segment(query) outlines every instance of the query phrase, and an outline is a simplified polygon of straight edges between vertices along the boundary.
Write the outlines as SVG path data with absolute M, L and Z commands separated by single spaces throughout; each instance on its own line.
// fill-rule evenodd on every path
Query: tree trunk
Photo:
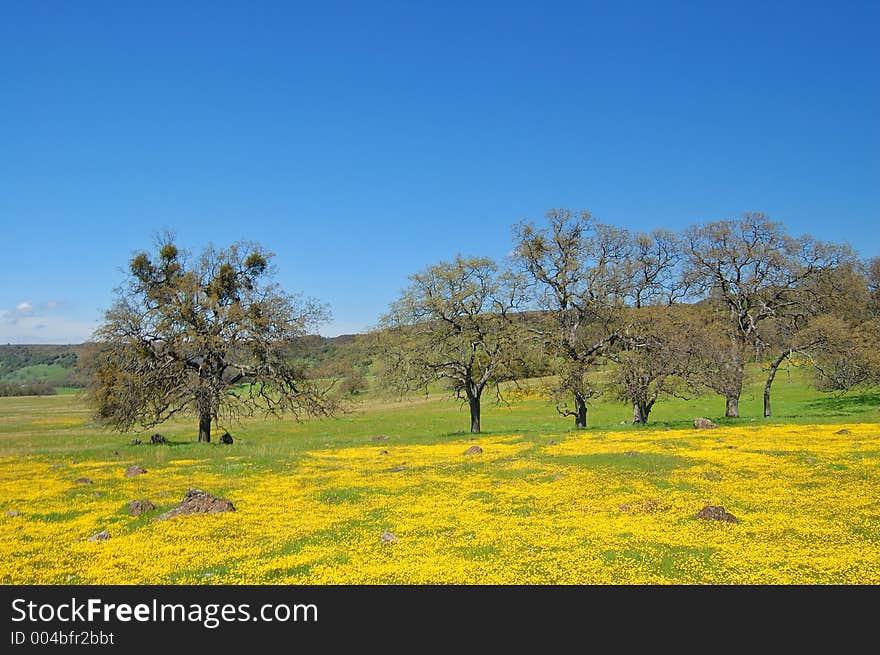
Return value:
M 725 416 L 728 417 L 739 418 L 739 411 L 738 407 L 739 395 L 731 395 L 726 396 L 726 409 Z
M 479 395 L 471 395 L 468 399 L 471 421 L 471 433 L 479 433 L 481 430 L 480 418 L 481 408 Z
M 779 367 L 792 351 L 786 350 L 780 354 L 778 358 L 771 363 L 767 379 L 765 383 L 763 398 L 763 415 L 765 418 L 771 416 L 771 387 L 772 385 Z
M 199 436 L 198 438 L 199 442 L 209 443 L 211 439 L 211 426 L 212 418 L 209 411 L 205 413 L 200 411 L 199 422 Z
M 647 424 L 650 409 L 647 403 L 639 402 L 633 402 L 633 424 Z
M 575 394 L 575 425 L 576 429 L 585 429 L 587 426 L 587 407 L 586 400 L 578 394 Z
M 724 366 L 724 386 L 726 402 L 725 417 L 739 418 L 739 400 L 742 390 L 745 374 L 744 357 L 746 348 L 750 344 L 737 341 L 737 337 L 732 337 L 731 344 L 730 359 Z
M 209 443 L 211 439 L 211 427 L 212 417 L 210 405 L 210 397 L 206 394 L 200 394 L 198 398 L 199 422 L 199 434 L 198 438 L 199 442 Z

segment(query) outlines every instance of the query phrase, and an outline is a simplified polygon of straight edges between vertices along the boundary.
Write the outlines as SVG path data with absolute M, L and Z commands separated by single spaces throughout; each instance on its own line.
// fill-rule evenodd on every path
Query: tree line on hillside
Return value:
M 39 381 L 20 383 L 4 382 L 0 381 L 0 397 L 40 396 L 55 395 L 57 392 L 54 386 L 44 381 Z
M 84 361 L 89 377 L 88 397 L 100 419 L 118 430 L 153 426 L 184 410 L 197 413 L 200 441 L 210 441 L 211 425 L 252 415 L 328 416 L 340 411 L 339 385 L 349 396 L 365 389 L 364 372 L 373 364 L 387 388 L 403 394 L 441 381 L 470 408 L 471 432 L 481 431 L 481 402 L 487 389 L 502 397 L 502 383 L 538 376 L 548 379 L 558 412 L 573 418 L 576 428 L 586 428 L 588 404 L 598 393 L 594 372 L 607 363 L 616 395 L 633 406 L 633 423 L 646 423 L 654 406 L 665 397 L 715 391 L 725 398 L 725 416 L 737 417 L 747 361 L 768 361 L 764 398 L 764 416 L 770 416 L 772 384 L 781 365 L 795 355 L 811 364 L 820 388 L 842 390 L 880 381 L 877 346 L 880 323 L 880 258 L 863 263 L 847 246 L 789 234 L 783 225 L 759 213 L 695 226 L 678 233 L 661 230 L 641 234 L 602 223 L 586 211 L 552 210 L 539 222 L 522 221 L 513 228 L 513 255 L 503 264 L 484 257 L 459 255 L 414 274 L 370 335 L 318 354 L 333 365 L 315 367 L 314 328 L 329 316 L 326 305 L 285 292 L 273 280 L 272 254 L 257 243 L 239 242 L 226 249 L 206 248 L 198 258 L 178 249 L 171 234 L 158 239 L 154 253 L 140 252 L 130 262 L 129 275 Z

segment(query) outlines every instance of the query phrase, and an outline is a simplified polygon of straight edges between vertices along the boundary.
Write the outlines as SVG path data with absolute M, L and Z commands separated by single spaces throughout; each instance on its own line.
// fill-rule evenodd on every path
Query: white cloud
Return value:
M 16 305 L 14 310 L 0 310 L 0 343 L 37 344 L 57 344 L 80 343 L 89 339 L 100 322 L 96 320 L 88 321 L 68 316 L 58 315 L 54 310 L 58 307 L 58 303 L 45 303 L 46 310 L 35 311 L 34 306 L 31 302 L 25 301 Z

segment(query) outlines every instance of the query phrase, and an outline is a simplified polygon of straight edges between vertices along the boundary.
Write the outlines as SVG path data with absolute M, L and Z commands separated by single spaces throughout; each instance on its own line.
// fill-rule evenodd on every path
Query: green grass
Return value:
M 20 384 L 38 382 L 44 382 L 55 385 L 62 385 L 68 378 L 72 369 L 60 365 L 39 364 L 23 367 L 3 376 L 0 381 Z
M 367 392 L 351 412 L 337 417 L 299 423 L 289 420 L 247 420 L 243 424 L 224 426 L 237 438 L 234 446 L 206 446 L 196 442 L 197 425 L 194 418 L 181 417 L 153 429 L 121 435 L 95 426 L 79 392 L 43 397 L 0 398 L 0 455 L 40 455 L 52 457 L 105 458 L 115 450 L 122 459 L 135 457 L 146 466 L 164 461 L 172 450 L 173 457 L 205 460 L 205 468 L 229 467 L 228 455 L 245 455 L 248 466 L 240 472 L 256 473 L 264 469 L 287 469 L 308 450 L 369 445 L 379 448 L 402 443 L 433 443 L 468 435 L 469 420 L 467 407 L 441 393 L 398 400 Z M 880 393 L 868 391 L 843 396 L 820 393 L 811 387 L 806 373 L 799 369 L 780 373 L 774 386 L 772 419 L 763 419 L 761 400 L 763 377 L 759 368 L 753 367 L 742 395 L 739 420 L 723 418 L 724 400 L 713 394 L 687 400 L 669 399 L 658 402 L 647 426 L 631 426 L 631 408 L 606 393 L 591 404 L 587 430 L 600 440 L 605 432 L 638 432 L 645 429 L 689 427 L 695 416 L 704 416 L 724 425 L 761 425 L 777 423 L 877 422 Z M 484 400 L 482 425 L 485 433 L 515 435 L 539 448 L 574 431 L 572 418 L 560 416 L 551 402 L 531 399 L 506 406 Z M 648 457 L 637 455 L 581 463 L 592 466 L 661 471 L 688 463 L 672 453 L 668 458 L 655 454 Z M 147 442 L 154 431 L 161 431 L 171 442 L 168 446 L 129 445 L 135 436 Z M 388 442 L 374 442 L 371 437 L 382 434 L 391 436 Z M 686 450 L 686 442 L 665 445 Z M 389 461 L 390 467 L 401 463 Z M 223 431 L 215 428 L 216 437 Z

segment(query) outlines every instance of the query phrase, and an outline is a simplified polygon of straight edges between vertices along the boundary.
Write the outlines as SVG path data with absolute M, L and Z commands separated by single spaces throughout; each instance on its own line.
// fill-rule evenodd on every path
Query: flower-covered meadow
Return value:
M 197 450 L 147 446 L 89 453 L 78 460 L 51 452 L 0 459 L 0 582 L 9 584 L 266 583 L 293 584 L 522 584 L 663 584 L 724 583 L 775 584 L 880 584 L 880 428 L 877 424 L 728 426 L 713 430 L 669 429 L 548 434 L 454 435 L 428 443 L 361 440 L 328 449 L 317 443 L 293 457 L 259 458 L 248 444 L 209 448 L 201 458 Z M 232 500 L 237 511 L 157 520 L 158 515 L 176 505 L 191 486 Z M 721 505 L 740 521 L 731 523 L 694 518 L 705 505 Z M 157 508 L 136 518 L 127 513 L 129 501 L 149 498 Z M 148 473 L 126 479 L 125 467 L 143 463 Z M 111 539 L 87 542 L 88 537 L 106 529 Z M 475 443 L 483 453 L 464 454 Z

